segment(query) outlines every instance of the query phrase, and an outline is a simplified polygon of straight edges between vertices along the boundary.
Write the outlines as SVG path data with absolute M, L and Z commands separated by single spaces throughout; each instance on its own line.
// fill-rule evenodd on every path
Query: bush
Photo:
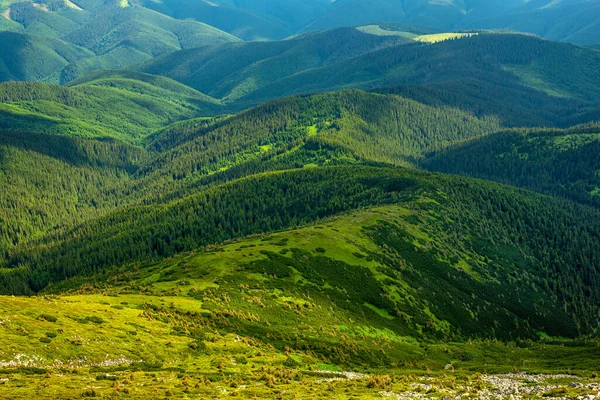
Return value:
M 201 351 L 206 351 L 207 347 L 204 341 L 200 340 L 196 340 L 192 342 L 187 346 L 192 350 L 195 351 L 203 352 Z
M 93 398 L 98 396 L 97 392 L 93 389 L 89 389 L 85 391 L 84 391 L 82 395 L 82 397 L 89 397 Z
M 57 322 L 57 318 L 53 316 L 46 314 L 41 314 L 38 319 L 44 320 L 48 322 L 54 323 Z
M 300 363 L 293 358 L 291 357 L 287 357 L 285 361 L 283 363 L 284 366 L 291 368 L 296 368 L 300 366 Z
M 112 381 L 117 381 L 117 379 L 118 379 L 116 375 L 112 375 L 105 373 L 97 376 L 96 375 L 96 380 L 101 381 L 101 380 Z
M 103 319 L 97 316 L 92 316 L 90 317 L 84 317 L 77 320 L 79 322 L 83 324 L 92 323 L 97 324 L 101 324 L 105 322 Z
M 386 375 L 376 375 L 371 377 L 367 383 L 367 388 L 384 388 L 391 385 L 392 383 L 390 376 Z

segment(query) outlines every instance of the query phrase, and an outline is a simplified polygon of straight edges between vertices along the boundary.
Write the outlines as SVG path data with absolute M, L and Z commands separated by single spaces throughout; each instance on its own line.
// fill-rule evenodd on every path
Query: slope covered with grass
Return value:
M 289 278 L 289 284 L 304 282 L 324 287 L 327 295 L 336 303 L 354 308 L 360 304 L 380 315 L 399 318 L 396 332 L 413 337 L 419 333 L 434 335 L 501 337 L 533 337 L 540 331 L 555 336 L 574 336 L 595 329 L 598 272 L 595 266 L 599 255 L 595 240 L 599 223 L 595 210 L 498 185 L 398 169 L 335 167 L 256 175 L 200 192 L 192 196 L 160 206 L 145 206 L 119 212 L 92 222 L 34 248 L 26 246 L 15 252 L 11 267 L 3 271 L 4 290 L 22 290 L 17 282 L 27 282 L 36 290 L 68 278 L 104 273 L 106 268 L 173 255 L 180 252 L 251 234 L 271 232 L 367 206 L 388 204 L 392 207 L 375 218 L 369 217 L 353 231 L 346 222 L 334 228 L 330 242 L 317 238 L 306 248 L 301 245 L 314 234 L 275 236 L 272 241 L 288 251 L 276 252 L 255 242 L 247 242 L 248 259 L 245 268 L 253 272 L 283 279 Z M 218 253 L 206 265 L 228 258 Z M 344 237 L 339 248 L 331 248 L 337 236 Z M 356 250 L 350 253 L 344 250 L 344 241 Z M 163 274 L 178 277 L 177 269 Z M 238 261 L 234 261 L 233 267 L 245 267 Z M 590 278 L 584 281 L 578 279 L 582 274 Z

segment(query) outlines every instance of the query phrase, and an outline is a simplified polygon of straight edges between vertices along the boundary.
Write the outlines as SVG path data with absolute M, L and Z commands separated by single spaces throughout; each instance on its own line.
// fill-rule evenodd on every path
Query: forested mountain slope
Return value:
M 58 39 L 28 35 L 12 32 L 0 32 L 0 42 L 2 46 L 0 50 L 0 81 L 40 81 L 59 74 L 69 64 L 85 58 L 92 57 L 93 52 Z
M 56 134 L 85 137 L 116 137 L 129 142 L 139 142 L 151 132 L 170 123 L 180 120 L 218 112 L 220 106 L 217 101 L 168 79 L 131 73 L 97 73 L 79 86 L 62 87 L 49 84 L 26 82 L 0 83 L 0 112 L 2 116 L 0 123 L 1 129 L 31 133 Z
M 120 69 L 168 52 L 212 44 L 239 41 L 237 37 L 200 22 L 176 20 L 160 13 L 125 2 L 114 1 L 94 2 L 48 1 L 35 2 L 27 1 L 1 4 L 3 12 L 0 25 L 0 33 L 5 36 L 2 42 L 7 44 L 0 58 L 3 63 L 18 63 L 14 68 L 21 68 L 29 74 L 22 72 L 0 77 L 1 81 L 21 79 L 51 81 L 57 83 L 65 83 L 93 70 L 102 69 Z M 28 35 L 24 36 L 10 35 L 4 30 Z M 86 53 L 82 48 L 91 51 Z
M 200 188 L 257 173 L 312 165 L 376 163 L 384 162 L 395 165 L 411 165 L 425 152 L 439 149 L 448 143 L 492 132 L 499 128 L 495 120 L 480 120 L 456 110 L 440 110 L 395 96 L 385 96 L 355 91 L 285 99 L 264 105 L 232 117 L 184 121 L 160 130 L 150 136 L 134 136 L 150 127 L 134 126 L 135 118 L 144 118 L 146 122 L 158 125 L 166 121 L 153 114 L 153 120 L 137 106 L 153 101 L 159 109 L 167 110 L 168 103 L 159 103 L 166 88 L 176 88 L 179 83 L 147 75 L 98 73 L 95 78 L 69 89 L 40 84 L 2 84 L 7 92 L 6 99 L 16 95 L 11 89 L 27 87 L 32 98 L 18 101 L 19 109 L 47 107 L 47 115 L 15 113 L 16 106 L 9 102 L 3 105 L 9 110 L 2 133 L 4 157 L 3 169 L 6 186 L 15 187 L 3 195 L 7 204 L 13 202 L 18 212 L 12 209 L 1 215 L 6 224 L 1 245 L 7 250 L 51 230 L 64 228 L 89 217 L 118 207 L 166 202 L 195 193 Z M 72 182 L 79 182 L 82 169 L 91 168 L 89 187 L 83 182 L 72 192 L 63 193 L 63 189 L 55 188 L 52 175 L 41 171 L 57 171 L 64 164 L 64 180 L 73 172 Z M 80 200 L 77 218 L 64 218 L 62 205 L 43 200 L 55 196 Z M 122 96 L 106 99 L 114 104 L 118 98 L 122 107 L 108 107 L 89 93 L 96 94 L 98 90 Z M 68 111 L 72 116 L 57 124 L 49 114 L 56 108 L 63 117 Z M 106 140 L 107 136 L 139 144 L 146 144 L 147 151 L 125 145 L 122 141 Z M 13 193 L 26 193 L 31 186 L 39 187 L 31 199 L 25 196 L 14 199 Z M 80 127 L 84 122 L 93 141 L 72 138 L 83 134 Z M 17 172 L 37 155 L 41 156 L 38 164 L 32 163 L 24 176 Z M 100 163 L 84 161 L 97 159 L 96 150 L 109 159 Z M 108 147 L 112 148 L 119 163 L 112 165 Z M 107 175 L 94 167 L 114 169 L 118 169 Z M 183 117 L 178 108 L 172 108 L 173 116 Z M 86 116 L 96 113 L 96 125 Z M 61 138 L 45 137 L 51 133 L 60 134 Z M 44 150 L 43 142 L 48 140 L 49 153 Z M 133 76 L 149 82 L 133 81 Z
M 600 94 L 600 79 L 595 69 L 600 61 L 600 52 L 571 45 L 545 41 L 531 36 L 504 34 L 483 34 L 434 44 L 413 43 L 387 47 L 377 51 L 332 63 L 329 57 L 324 65 L 319 66 L 320 56 L 310 63 L 299 63 L 297 57 L 308 60 L 304 53 L 282 51 L 283 42 L 217 46 L 210 52 L 199 50 L 175 53 L 161 57 L 141 67 L 143 71 L 172 78 L 210 95 L 230 102 L 234 109 L 290 94 L 333 90 L 356 87 L 366 89 L 399 85 L 428 85 L 410 90 L 410 86 L 400 89 L 400 94 L 433 104 L 443 104 L 466 109 L 478 115 L 495 115 L 511 126 L 536 125 L 571 125 L 585 121 L 586 114 L 577 115 L 587 107 L 595 107 Z M 341 43 L 350 35 L 366 40 L 368 35 L 354 33 L 350 30 L 340 30 L 322 35 L 296 39 L 295 43 L 310 43 L 311 38 L 319 42 L 311 48 L 320 49 L 319 43 Z M 240 57 L 246 50 L 251 54 L 250 58 Z M 223 51 L 234 46 L 235 52 Z
M 292 0 L 280 1 L 276 0 L 242 1 L 218 0 L 207 2 L 188 0 L 142 0 L 141 2 L 144 6 L 164 13 L 178 19 L 187 19 L 191 18 L 208 24 L 228 32 L 245 40 L 266 40 L 281 39 L 293 35 L 310 21 L 315 14 L 331 3 L 327 0 Z
M 324 10 L 310 23 L 303 29 L 330 29 L 341 26 L 356 26 L 382 22 L 400 22 L 426 26 L 444 30 L 469 29 L 510 29 L 514 31 L 532 33 L 547 39 L 582 44 L 597 43 L 600 36 L 598 28 L 599 6 L 595 0 L 564 0 L 558 1 L 546 0 L 532 1 L 514 0 L 506 1 L 488 0 L 435 2 L 424 0 L 379 0 L 375 1 L 357 0 L 337 0 Z
M 554 2 L 546 0 L 528 2 L 523 6 L 504 14 L 487 18 L 467 25 L 470 28 L 478 28 L 491 29 L 500 28 L 532 33 L 543 37 L 549 40 L 563 41 L 585 45 L 597 43 L 600 37 L 600 4 L 596 1 L 590 0 L 586 1 L 572 0 Z
M 362 32 L 353 28 L 341 28 L 333 31 L 303 35 L 292 39 L 274 42 L 258 42 L 236 43 L 178 52 L 158 57 L 136 68 L 142 71 L 171 78 L 217 98 L 235 101 L 260 89 L 271 83 L 299 73 L 326 65 L 330 65 L 386 47 L 397 44 L 408 43 L 409 39 L 397 36 L 378 36 Z M 271 98 L 281 97 L 278 93 Z
M 597 156 L 600 148 L 600 126 L 596 124 L 575 127 L 565 130 L 546 130 L 542 129 L 505 131 L 456 145 L 432 155 L 423 164 L 425 168 L 448 173 L 465 175 L 502 182 L 541 192 L 568 198 L 581 203 L 600 206 L 600 161 Z
M 149 10 L 137 7 L 115 7 L 98 15 L 92 20 L 65 35 L 64 40 L 89 49 L 95 53 L 97 57 L 76 63 L 65 70 L 60 78 L 63 83 L 96 69 L 122 69 L 134 64 L 148 60 L 156 56 L 178 50 L 193 48 L 206 45 L 239 41 L 238 38 L 205 24 L 193 21 L 179 21 Z
M 12 193 L 22 193 L 21 198 L 6 197 L 4 257 L 1 281 L 5 293 L 30 293 L 73 278 L 77 283 L 120 266 L 129 271 L 131 263 L 144 263 L 236 238 L 294 227 L 354 210 L 386 205 L 393 218 L 362 226 L 369 239 L 367 255 L 381 265 L 397 283 L 373 283 L 373 289 L 352 300 L 368 303 L 388 314 L 416 321 L 426 317 L 425 303 L 433 314 L 430 335 L 513 337 L 511 327 L 520 326 L 519 335 L 532 337 L 537 330 L 568 337 L 593 331 L 598 293 L 596 264 L 599 221 L 596 210 L 490 183 L 385 166 L 394 165 L 416 165 L 428 152 L 437 151 L 454 142 L 491 133 L 499 128 L 495 120 L 480 120 L 455 110 L 433 108 L 396 96 L 352 91 L 277 100 L 232 117 L 180 122 L 149 137 L 146 151 L 113 141 L 54 136 L 55 146 L 46 146 L 48 136 L 19 133 L 3 134 L 3 172 Z M 284 278 L 289 264 L 307 279 L 329 279 L 327 275 L 305 275 L 316 266 L 335 265 L 340 268 L 351 268 L 317 253 L 316 259 L 302 252 L 315 250 L 301 246 L 283 258 L 270 254 L 248 267 Z M 472 316 L 463 318 L 465 297 L 454 307 L 448 298 L 462 299 L 461 290 L 489 295 L 499 283 L 513 291 L 509 297 L 499 295 L 482 311 L 482 300 L 470 298 L 467 309 L 478 309 L 479 329 L 473 329 Z M 445 293 L 432 291 L 431 298 L 418 297 L 410 308 L 404 297 L 410 293 L 393 294 L 394 287 L 431 284 L 449 274 Z M 77 87 L 40 93 L 37 98 L 70 97 L 79 87 L 103 87 L 103 73 Z M 36 159 L 47 173 L 19 173 L 22 164 Z M 106 76 L 107 85 L 132 85 L 132 76 Z M 138 76 L 162 88 L 178 84 L 143 74 Z M 35 194 L 39 201 L 28 203 L 25 189 L 33 184 L 41 188 Z M 400 325 L 403 332 L 414 335 L 421 323 Z M 354 293 L 353 282 L 327 281 Z M 61 183 L 51 177 L 58 172 L 66 179 Z M 78 209 L 77 219 L 62 211 Z M 521 306 L 543 302 L 543 308 Z M 420 275 L 410 273 L 419 264 Z M 33 218 L 44 213 L 52 218 Z M 28 230 L 10 230 L 21 225 Z

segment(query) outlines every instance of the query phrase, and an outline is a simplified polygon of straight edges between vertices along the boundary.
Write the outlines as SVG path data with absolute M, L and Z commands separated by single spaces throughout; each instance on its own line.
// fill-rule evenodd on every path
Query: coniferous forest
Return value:
M 200 1 L 184 0 L 0 0 L 0 399 L 207 399 L 232 397 L 270 399 L 591 399 L 600 396 L 600 58 L 596 37 L 599 11 L 596 0 L 431 2 L 427 1 L 297 0 Z

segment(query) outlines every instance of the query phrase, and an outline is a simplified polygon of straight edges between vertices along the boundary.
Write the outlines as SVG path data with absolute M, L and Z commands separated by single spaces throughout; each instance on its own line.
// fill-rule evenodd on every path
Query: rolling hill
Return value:
M 176 20 L 157 12 L 141 7 L 122 4 L 116 1 L 108 1 L 103 4 L 80 2 L 81 6 L 71 2 L 52 1 L 35 3 L 26 1 L 7 5 L 0 30 L 13 31 L 30 35 L 21 37 L 1 32 L 8 46 L 0 58 L 5 63 L 15 63 L 30 72 L 28 80 L 43 80 L 58 83 L 65 83 L 91 71 L 98 70 L 122 69 L 164 53 L 212 44 L 239 41 L 236 37 L 200 22 Z M 48 63 L 33 59 L 30 63 L 22 62 L 22 54 L 54 61 Z M 4 81 L 17 79 L 24 74 L 15 74 L 0 77 Z M 39 71 L 40 67 L 34 64 L 41 64 L 46 69 Z
M 346 92 L 333 94 L 296 97 L 267 104 L 236 116 L 212 121 L 183 122 L 153 135 L 148 147 L 153 154 L 122 153 L 139 158 L 134 168 L 122 169 L 121 178 L 106 176 L 106 191 L 83 193 L 94 207 L 81 224 L 49 229 L 23 241 L 7 251 L 7 261 L 1 275 L 4 292 L 21 293 L 44 289 L 51 283 L 60 291 L 91 280 L 105 281 L 101 274 L 141 270 L 129 264 L 144 265 L 188 251 L 242 237 L 300 226 L 350 212 L 363 223 L 330 226 L 358 249 L 355 259 L 374 259 L 378 266 L 359 272 L 347 258 L 339 259 L 343 249 L 323 247 L 323 240 L 295 243 L 295 233 L 270 239 L 288 250 L 283 254 L 270 251 L 248 254 L 248 272 L 271 275 L 290 280 L 339 287 L 350 304 L 363 304 L 380 318 L 403 318 L 406 322 L 393 328 L 397 335 L 448 337 L 536 338 L 537 332 L 572 337 L 595 329 L 596 259 L 597 212 L 590 208 L 492 183 L 388 167 L 392 164 L 404 164 L 448 143 L 481 134 L 483 129 L 498 129 L 493 121 L 468 120 L 459 111 L 439 110 L 391 95 Z M 370 277 L 368 270 L 389 276 L 381 281 L 352 278 L 353 274 Z M 425 296 L 396 291 L 400 288 L 425 286 Z M 262 247 L 250 240 L 234 252 Z M 329 268 L 343 269 L 345 281 Z M 178 277 L 177 268 L 163 272 Z M 344 231 L 349 225 L 363 233 Z M 496 290 L 498 295 L 490 305 L 490 295 Z M 576 279 L 583 274 L 590 277 L 584 281 Z M 360 281 L 365 290 L 352 286 Z M 454 122 L 455 132 L 447 128 Z M 544 308 L 534 307 L 542 301 Z
M 168 79 L 134 73 L 121 73 L 99 72 L 68 88 L 49 84 L 26 82 L 4 83 L 0 85 L 0 92 L 2 120 L 0 124 L 1 129 L 36 133 L 86 137 L 109 137 L 118 138 L 130 142 L 138 142 L 153 131 L 178 120 L 219 112 L 220 106 L 216 100 Z
M 40 84 L 2 84 L 5 113 L 1 132 L 5 142 L 5 185 L 14 188 L 1 198 L 21 209 L 1 214 L 7 226 L 3 231 L 2 247 L 8 250 L 16 244 L 29 241 L 43 233 L 72 226 L 83 219 L 123 206 L 163 203 L 195 193 L 200 188 L 226 182 L 249 174 L 295 167 L 386 162 L 395 165 L 412 165 L 427 151 L 438 149 L 450 142 L 493 132 L 498 126 L 495 120 L 480 120 L 455 110 L 443 111 L 395 96 L 350 92 L 292 98 L 273 102 L 235 116 L 183 121 L 161 129 L 149 136 L 142 135 L 153 126 L 169 123 L 164 118 L 184 117 L 185 112 L 194 112 L 192 99 L 199 94 L 191 89 L 189 97 L 176 97 L 170 89 L 180 85 L 167 79 L 140 74 L 98 73 L 94 79 L 76 82 L 72 89 Z M 82 168 L 92 168 L 89 188 L 83 183 L 64 195 L 61 186 L 55 187 L 50 171 L 55 171 L 64 164 L 65 180 L 73 172 L 73 182 L 79 182 Z M 53 203 L 43 200 L 55 196 L 79 199 L 79 211 L 75 218 L 64 217 L 62 202 Z M 111 174 L 99 174 L 87 162 L 87 153 L 93 158 L 106 157 Z M 34 158 L 36 153 L 40 153 L 40 171 L 31 166 L 25 176 L 16 172 Z M 14 193 L 26 193 L 31 184 L 40 188 L 31 198 L 24 195 L 16 202 Z M 115 149 L 119 168 L 108 162 L 107 146 Z M 50 134 L 61 135 L 48 138 L 48 147 L 56 150 L 49 154 L 43 149 L 44 137 Z M 145 150 L 126 145 L 123 141 L 145 146 Z M 175 106 L 178 100 L 189 109 Z
M 293 94 L 356 88 L 366 89 L 397 86 L 403 96 L 413 96 L 416 100 L 466 109 L 478 115 L 494 115 L 510 126 L 567 126 L 586 121 L 583 111 L 586 107 L 595 107 L 600 93 L 600 82 L 594 68 L 600 60 L 598 52 L 576 46 L 546 41 L 531 36 L 507 34 L 484 34 L 431 44 L 416 42 L 410 38 L 398 36 L 405 43 L 362 54 L 347 54 L 343 59 L 326 57 L 334 49 L 347 49 L 347 38 L 359 39 L 373 47 L 373 41 L 391 37 L 357 32 L 349 28 L 282 42 L 260 43 L 246 43 L 218 46 L 208 50 L 200 49 L 169 54 L 142 65 L 139 69 L 145 72 L 169 77 L 229 103 L 234 111 L 271 99 Z M 309 45 L 312 52 L 298 51 Z
M 326 65 L 332 64 L 399 43 L 407 43 L 408 39 L 400 37 L 372 35 L 350 28 L 321 33 L 308 34 L 288 40 L 273 42 L 256 42 L 236 43 L 178 52 L 159 57 L 136 68 L 142 71 L 157 75 L 164 75 L 217 98 L 234 101 L 280 79 Z
M 600 37 L 600 25 L 599 21 L 600 11 L 600 5 L 595 1 L 585 1 L 573 0 L 554 2 L 546 1 L 529 2 L 523 6 L 504 14 L 487 18 L 473 23 L 468 27 L 490 29 L 501 28 L 533 33 L 549 40 L 564 41 L 584 45 L 597 43 Z
M 13 32 L 0 32 L 0 40 L 3 44 L 0 50 L 0 81 L 40 81 L 55 75 L 71 63 L 93 56 L 93 53 L 88 50 L 60 40 L 46 37 L 34 36 Z
M 337 0 L 319 14 L 303 30 L 312 30 L 331 29 L 342 26 L 357 26 L 383 22 L 399 22 L 430 27 L 443 30 L 470 29 L 509 29 L 514 31 L 532 33 L 547 39 L 582 44 L 597 43 L 600 36 L 598 26 L 599 4 L 593 0 L 569 0 L 553 1 L 549 0 L 529 1 L 518 0 L 504 1 L 491 1 L 487 0 L 434 2 L 425 0 L 379 0 L 375 1 L 355 0 Z
M 334 287 L 329 293 L 335 302 L 347 300 L 349 307 L 366 303 L 380 309 L 384 315 L 403 316 L 416 324 L 400 324 L 396 333 L 415 337 L 425 325 L 433 335 L 488 336 L 502 338 L 535 337 L 540 330 L 554 336 L 575 336 L 596 328 L 597 270 L 594 262 L 600 256 L 594 239 L 600 224 L 595 210 L 493 184 L 432 175 L 404 169 L 333 167 L 255 175 L 202 191 L 189 197 L 160 206 L 145 206 L 117 212 L 87 223 L 64 236 L 58 241 L 28 252 L 16 251 L 14 260 L 19 263 L 2 272 L 3 291 L 20 292 L 27 281 L 31 289 L 41 289 L 51 282 L 103 272 L 108 267 L 165 256 L 243 236 L 301 225 L 358 208 L 387 204 L 380 221 L 362 226 L 363 241 L 348 233 L 344 238 L 358 244 L 355 259 L 369 258 L 376 261 L 372 268 L 361 262 L 362 267 L 328 258 L 327 251 L 294 247 L 292 239 L 281 237 L 282 248 L 290 247 L 285 255 L 254 247 L 260 258 L 249 257 L 247 270 L 280 278 L 294 277 L 293 270 L 302 274 L 291 280 Z M 412 305 L 410 301 L 418 292 L 402 292 L 405 287 L 425 290 Z M 591 277 L 587 282 L 579 281 L 581 274 Z M 538 302 L 544 302 L 545 308 L 535 307 Z M 470 238 L 462 242 L 456 240 L 460 237 Z M 344 254 L 338 248 L 331 253 Z M 515 326 L 522 327 L 515 336 Z
M 178 19 L 192 19 L 203 22 L 246 40 L 272 40 L 283 39 L 294 34 L 307 23 L 320 10 L 325 8 L 330 2 L 326 0 L 290 0 L 283 2 L 275 0 L 243 1 L 219 0 L 207 2 L 188 0 L 145 0 L 140 2 L 146 7 L 166 14 Z

